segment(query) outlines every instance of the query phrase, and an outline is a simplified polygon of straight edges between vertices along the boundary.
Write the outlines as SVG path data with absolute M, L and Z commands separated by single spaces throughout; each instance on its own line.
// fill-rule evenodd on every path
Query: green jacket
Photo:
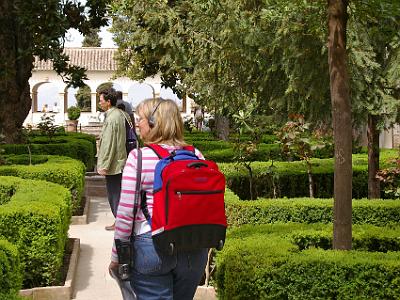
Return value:
M 97 162 L 97 169 L 107 169 L 107 175 L 113 175 L 121 173 L 124 167 L 126 161 L 127 155 L 125 146 L 126 140 L 125 119 L 121 110 L 115 107 L 111 107 L 106 113 L 106 118 L 103 125 L 99 144 L 99 148 Z

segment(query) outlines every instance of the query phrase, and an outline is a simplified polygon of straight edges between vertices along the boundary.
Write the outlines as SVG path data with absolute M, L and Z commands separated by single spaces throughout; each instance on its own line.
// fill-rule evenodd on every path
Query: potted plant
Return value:
M 79 107 L 75 106 L 72 106 L 67 109 L 68 117 L 69 120 L 66 120 L 67 127 L 67 131 L 70 132 L 76 132 L 77 130 L 78 119 L 79 119 L 81 111 Z

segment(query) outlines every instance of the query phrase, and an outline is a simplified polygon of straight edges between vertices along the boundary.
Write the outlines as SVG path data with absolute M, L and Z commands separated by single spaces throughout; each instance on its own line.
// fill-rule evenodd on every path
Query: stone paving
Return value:
M 122 296 L 115 280 L 111 278 L 108 272 L 108 267 L 110 260 L 111 250 L 114 232 L 105 230 L 104 227 L 113 223 L 114 219 L 108 203 L 107 198 L 99 196 L 88 197 L 90 204 L 88 219 L 88 224 L 82 225 L 71 225 L 69 231 L 69 238 L 80 238 L 80 252 L 75 280 L 75 285 L 73 295 L 73 299 L 80 300 L 122 300 Z M 215 291 L 211 288 L 200 287 L 197 291 L 194 300 L 216 300 Z M 101 189 L 98 187 L 98 194 L 101 194 Z
M 107 199 L 102 197 L 91 198 L 88 220 L 88 224 L 84 225 L 71 225 L 69 231 L 69 237 L 80 238 L 80 253 L 75 281 L 75 286 L 73 295 L 73 299 L 80 300 L 120 300 L 122 297 L 117 284 L 114 279 L 112 279 L 108 273 L 108 267 L 110 260 L 110 256 L 113 237 L 113 232 L 106 231 L 104 227 L 111 224 L 114 219 L 109 206 Z

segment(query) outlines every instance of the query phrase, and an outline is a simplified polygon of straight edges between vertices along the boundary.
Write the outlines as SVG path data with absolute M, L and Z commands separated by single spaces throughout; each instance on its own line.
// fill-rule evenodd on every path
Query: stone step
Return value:
M 106 183 L 105 178 L 104 176 L 96 175 L 89 175 L 85 176 L 85 193 L 86 197 L 107 197 Z

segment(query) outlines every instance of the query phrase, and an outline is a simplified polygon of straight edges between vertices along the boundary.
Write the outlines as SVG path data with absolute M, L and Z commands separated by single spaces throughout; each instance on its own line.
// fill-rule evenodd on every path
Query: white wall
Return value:
M 97 71 L 87 71 L 87 76 L 90 80 L 83 81 L 88 85 L 91 90 L 92 95 L 91 112 L 82 112 L 79 121 L 82 126 L 86 126 L 89 122 L 98 121 L 100 113 L 96 111 L 96 90 L 99 85 L 106 82 L 113 82 L 116 86 L 122 90 L 124 100 L 131 100 L 132 98 L 128 99 L 130 89 L 134 84 L 142 84 L 125 77 L 113 79 L 112 80 L 113 72 Z M 57 101 L 58 113 L 51 112 L 47 113 L 55 116 L 55 123 L 59 125 L 64 125 L 66 119 L 68 119 L 66 111 L 64 111 L 64 100 L 67 85 L 63 82 L 61 77 L 54 71 L 33 71 L 33 74 L 29 81 L 31 92 L 31 96 L 33 96 L 33 88 L 41 83 L 52 83 L 58 95 L 52 102 Z M 146 79 L 143 83 L 149 85 L 153 90 L 156 96 L 159 96 L 162 89 L 160 76 L 154 76 Z M 24 122 L 24 126 L 29 125 L 35 125 L 40 122 L 43 112 L 32 112 L 32 108 Z M 186 110 L 183 115 L 191 113 L 191 101 L 188 99 Z M 38 106 L 38 110 L 42 109 Z

